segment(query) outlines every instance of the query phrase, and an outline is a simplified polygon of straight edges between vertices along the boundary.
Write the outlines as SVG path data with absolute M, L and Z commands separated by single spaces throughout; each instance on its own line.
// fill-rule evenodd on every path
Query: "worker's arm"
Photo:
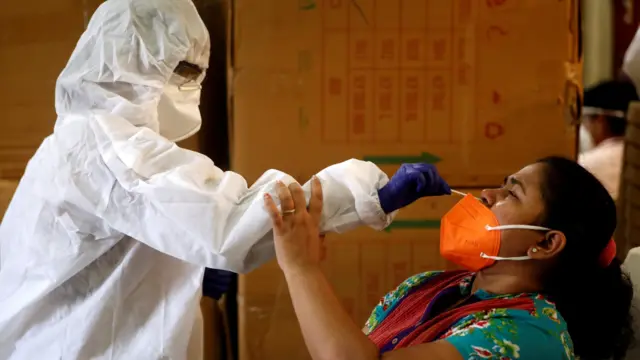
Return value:
M 237 272 L 246 272 L 273 258 L 274 254 L 270 220 L 263 203 L 263 195 L 274 191 L 276 180 L 289 184 L 295 180 L 284 172 L 269 170 L 249 188 L 241 175 L 230 171 L 224 172 L 215 166 L 209 158 L 198 153 L 182 149 L 148 129 L 133 127 L 114 118 L 101 118 L 92 125 L 102 160 L 114 177 L 110 197 L 100 215 L 115 229 L 160 251 L 189 262 L 212 268 L 226 269 Z M 389 181 L 386 175 L 372 163 L 355 160 L 350 160 L 325 169 L 318 174 L 326 190 L 326 198 L 322 221 L 322 231 L 345 231 L 361 225 L 382 229 L 392 221 L 392 214 L 384 214 L 378 198 L 378 190 Z

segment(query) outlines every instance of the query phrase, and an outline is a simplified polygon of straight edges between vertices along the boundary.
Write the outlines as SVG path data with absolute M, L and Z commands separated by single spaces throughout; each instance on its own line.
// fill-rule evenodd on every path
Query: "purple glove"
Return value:
M 420 163 L 414 164 L 403 164 L 386 185 L 378 191 L 381 207 L 387 214 L 404 207 L 423 197 L 431 196 L 450 195 L 451 189 L 444 179 L 441 178 L 435 166 L 430 164 Z

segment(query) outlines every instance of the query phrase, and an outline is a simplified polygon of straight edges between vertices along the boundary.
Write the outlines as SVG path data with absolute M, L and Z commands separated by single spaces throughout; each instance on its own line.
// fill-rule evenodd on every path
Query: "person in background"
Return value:
M 630 102 L 639 100 L 635 87 L 631 82 L 615 80 L 599 83 L 585 91 L 580 135 L 581 152 L 578 159 L 579 163 L 593 174 L 605 187 L 614 199 L 617 199 L 623 159 L 624 145 L 624 138 L 626 126 L 626 115 Z
M 292 184 L 296 180 L 281 171 L 269 170 L 250 187 L 240 174 L 219 170 L 207 156 L 180 148 L 174 143 L 197 133 L 202 121 L 198 106 L 210 49 L 208 33 L 191 0 L 108 0 L 97 9 L 56 83 L 56 111 L 58 115 L 53 134 L 45 139 L 30 161 L 0 227 L 0 359 L 198 359 L 202 357 L 202 318 L 199 306 L 205 268 L 247 273 L 274 257 L 272 226 L 261 196 L 275 191 L 276 181 Z M 326 168 L 317 175 L 326 191 L 321 230 L 325 232 L 342 232 L 364 225 L 383 230 L 392 220 L 396 210 L 424 196 L 450 193 L 448 188 L 431 186 L 433 167 L 426 164 L 404 165 L 391 181 L 375 164 L 357 160 L 350 160 Z M 228 284 L 228 273 L 205 290 L 217 297 Z M 273 142 L 289 142 L 286 137 L 278 138 L 278 122 L 266 112 L 264 121 L 274 121 Z M 269 150 L 256 148 L 253 157 Z
M 312 198 L 307 212 L 304 194 L 298 185 L 279 185 L 278 195 L 283 213 L 278 209 L 269 193 L 264 196 L 272 218 L 278 263 L 283 271 L 308 350 L 314 360 L 453 360 L 508 359 L 531 360 L 550 359 L 615 360 L 623 358 L 633 336 L 630 312 L 633 289 L 617 258 L 612 236 L 616 225 L 616 209 L 614 201 L 599 181 L 576 162 L 563 158 L 551 157 L 539 161 L 508 177 L 502 187 L 483 191 L 481 200 L 468 194 L 441 219 L 440 252 L 442 256 L 466 269 L 461 271 L 429 272 L 415 275 L 384 296 L 362 330 L 348 316 L 322 272 L 318 260 L 318 236 L 323 190 L 319 182 L 314 182 Z

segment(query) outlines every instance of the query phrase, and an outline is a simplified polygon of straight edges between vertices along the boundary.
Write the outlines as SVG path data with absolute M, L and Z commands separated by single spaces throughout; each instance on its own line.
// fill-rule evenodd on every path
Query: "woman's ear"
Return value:
M 566 245 L 566 237 L 563 232 L 557 231 L 549 231 L 545 236 L 544 240 L 538 243 L 534 246 L 529 249 L 528 254 L 532 259 L 543 260 L 550 259 L 558 256 L 563 249 Z

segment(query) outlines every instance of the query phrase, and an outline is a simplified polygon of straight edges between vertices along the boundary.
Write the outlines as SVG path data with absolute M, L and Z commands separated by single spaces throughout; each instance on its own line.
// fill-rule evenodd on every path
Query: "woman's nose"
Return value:
M 484 204 L 489 207 L 492 207 L 496 202 L 500 200 L 500 189 L 486 189 L 481 192 L 481 199 Z

